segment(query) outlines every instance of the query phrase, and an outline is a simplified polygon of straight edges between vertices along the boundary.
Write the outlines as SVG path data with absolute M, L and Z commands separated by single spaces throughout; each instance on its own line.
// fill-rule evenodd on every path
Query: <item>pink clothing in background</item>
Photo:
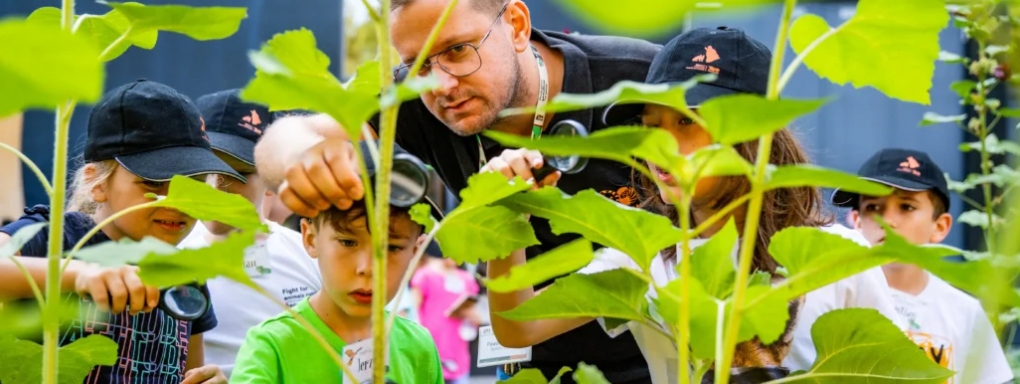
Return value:
M 461 335 L 460 330 L 464 322 L 464 319 L 447 317 L 448 310 L 464 296 L 478 295 L 479 287 L 476 281 L 468 272 L 458 269 L 445 273 L 430 267 L 423 267 L 416 272 L 411 281 L 411 288 L 419 290 L 422 296 L 419 312 L 419 321 L 431 334 L 437 346 L 439 356 L 442 363 L 445 379 L 452 380 L 469 374 L 471 366 L 469 344 Z

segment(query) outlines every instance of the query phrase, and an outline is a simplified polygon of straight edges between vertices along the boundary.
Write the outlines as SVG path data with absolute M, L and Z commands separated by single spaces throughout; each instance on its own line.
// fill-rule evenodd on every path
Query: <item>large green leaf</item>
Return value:
M 7 242 L 0 246 L 0 259 L 6 258 L 16 255 L 24 245 L 38 234 L 43 228 L 47 226 L 47 223 L 35 223 L 23 227 L 16 232 Z M 40 255 L 31 255 L 35 257 Z
M 743 315 L 744 322 L 741 323 L 740 335 L 739 340 L 748 340 L 756 336 L 766 345 L 772 344 L 781 337 L 789 320 L 789 302 L 779 295 L 768 295 L 773 288 L 767 285 L 756 285 L 748 288 L 746 293 L 747 301 L 755 300 L 764 297 L 762 303 L 747 310 Z
M 598 369 L 593 365 L 588 365 L 581 361 L 573 375 L 574 380 L 579 384 L 611 384 Z
M 81 382 L 96 365 L 111 366 L 116 363 L 118 345 L 108 337 L 101 335 L 90 335 L 63 346 L 59 348 L 60 362 L 57 372 L 58 376 L 57 381 L 61 383 L 72 383 Z M 42 383 L 42 361 L 43 347 L 35 342 L 15 339 L 13 337 L 0 335 L 0 381 L 13 384 L 26 383 Z
M 155 205 L 159 207 L 176 209 L 198 220 L 215 221 L 243 230 L 259 230 L 268 231 L 267 227 L 262 223 L 252 203 L 240 195 L 220 191 L 205 183 L 197 181 L 185 176 L 176 175 L 171 180 L 168 196 L 159 200 Z
M 127 19 L 130 25 L 130 36 L 158 31 L 172 32 L 182 34 L 201 41 L 222 39 L 233 35 L 239 28 L 241 21 L 247 17 L 246 7 L 193 7 L 177 5 L 145 5 L 138 3 L 105 3 L 118 11 Z
M 782 289 L 771 292 L 783 295 L 783 300 L 790 300 L 800 295 L 893 260 L 890 256 L 877 251 L 882 247 L 869 248 L 836 234 L 828 233 L 813 227 L 790 227 L 780 231 L 772 237 L 769 247 L 769 252 L 777 262 L 787 268 L 790 276 L 780 285 Z
M 834 382 L 853 384 L 900 383 L 905 382 L 939 384 L 951 376 L 953 372 L 933 362 L 889 320 L 874 309 L 855 308 L 835 310 L 820 316 L 812 327 L 812 336 L 817 352 L 817 359 L 809 371 L 784 382 L 791 383 L 811 383 Z
M 177 247 L 151 237 L 146 237 L 138 242 L 125 238 L 118 241 L 108 241 L 79 250 L 73 257 L 77 259 L 97 264 L 104 267 L 115 267 L 125 265 L 136 265 L 149 254 L 170 255 L 180 251 Z
M 59 26 L 16 19 L 0 20 L 0 75 L 3 90 L 0 94 L 0 118 L 27 109 L 52 109 L 70 99 L 85 103 L 95 102 L 101 96 L 104 78 L 103 66 L 98 59 L 100 52 L 86 39 L 63 30 Z
M 618 127 L 596 131 L 588 137 L 546 135 L 537 140 L 522 136 L 488 130 L 484 134 L 507 147 L 521 147 L 539 151 L 548 156 L 561 156 L 578 155 L 583 157 L 607 159 L 622 163 L 630 161 L 632 157 L 648 160 L 664 168 L 681 166 L 684 160 L 680 154 L 675 138 L 665 130 L 640 127 Z
M 608 2 L 600 0 L 557 0 L 567 11 L 596 28 L 608 33 L 621 35 L 645 37 L 657 37 L 676 30 L 684 21 L 688 13 L 704 5 L 709 6 L 716 4 L 731 10 L 733 6 L 750 5 L 769 2 L 771 0 L 720 0 L 709 2 L 693 0 L 636 0 L 632 2 Z
M 255 242 L 255 232 L 251 231 L 235 232 L 223 240 L 214 243 L 208 247 L 193 249 L 183 249 L 171 255 L 153 253 L 149 253 L 137 263 L 140 269 L 139 276 L 143 282 L 149 285 L 160 287 L 166 287 L 197 282 L 202 283 L 210 279 L 221 276 L 253 288 L 258 287 L 249 277 L 244 268 L 244 258 L 245 250 Z
M 539 190 L 515 194 L 498 203 L 517 211 L 548 219 L 554 234 L 576 233 L 595 243 L 619 250 L 634 259 L 643 270 L 647 271 L 653 257 L 661 250 L 678 242 L 680 238 L 680 231 L 665 217 L 644 210 L 628 207 L 608 199 L 593 190 L 584 190 L 573 196 L 567 195 L 555 187 L 546 187 Z
M 620 268 L 608 271 L 594 274 L 574 274 L 561 278 L 534 297 L 512 310 L 498 313 L 498 315 L 510 320 L 519 321 L 553 318 L 609 317 L 630 320 L 643 320 L 643 308 L 647 303 L 645 295 L 648 290 L 647 282 Z
M 468 187 L 460 192 L 461 201 L 456 210 L 464 210 L 489 205 L 507 197 L 530 188 L 531 186 L 518 176 L 509 181 L 503 174 L 496 172 L 486 172 L 472 175 L 468 180 Z
M 802 15 L 795 20 L 790 30 L 790 43 L 795 52 L 802 53 L 813 44 L 818 44 L 803 60 L 806 65 L 821 76 L 839 85 L 849 83 L 856 87 L 872 86 L 890 97 L 930 105 L 930 92 L 935 66 L 940 50 L 938 42 L 939 33 L 947 24 L 949 17 L 941 0 L 860 0 L 853 17 L 833 30 L 822 17 L 811 14 Z M 815 41 L 820 38 L 826 38 L 819 43 Z
M 452 212 L 441 222 L 441 226 L 436 236 L 445 257 L 461 262 L 476 263 L 506 257 L 516 250 L 539 244 L 531 225 L 523 215 L 501 206 L 482 206 Z
M 734 146 L 715 144 L 698 149 L 684 158 L 678 174 L 682 179 L 677 181 L 682 185 L 693 185 L 698 179 L 713 176 L 733 176 L 748 175 L 752 173 L 753 166 L 735 150 Z
M 797 164 L 777 167 L 771 170 L 766 186 L 767 190 L 782 188 L 789 188 L 809 186 L 815 187 L 838 188 L 844 191 L 862 194 L 868 196 L 884 196 L 893 192 L 892 188 L 882 184 L 863 179 L 858 176 L 840 171 L 809 164 Z
M 409 212 L 412 220 L 421 225 L 425 228 L 425 232 L 427 233 L 431 232 L 436 224 L 436 218 L 431 217 L 432 213 L 431 206 L 425 203 L 420 203 L 414 205 Z
M 696 76 L 680 84 L 650 84 L 642 82 L 625 80 L 615 84 L 609 89 L 592 94 L 560 94 L 549 101 L 545 108 L 546 112 L 553 113 L 574 111 L 606 106 L 614 103 L 625 104 L 644 104 L 648 103 L 669 106 L 679 110 L 687 106 L 684 96 L 686 91 L 701 82 L 710 82 L 716 79 L 715 75 L 708 74 Z M 535 112 L 535 106 L 503 110 L 499 115 L 506 116 L 520 114 L 531 114 Z
M 762 135 L 776 132 L 789 126 L 796 118 L 813 112 L 829 101 L 825 99 L 815 100 L 795 100 L 791 99 L 777 100 L 769 100 L 759 95 L 745 94 L 736 94 L 712 98 L 699 107 L 698 112 L 706 123 L 705 129 L 711 134 L 713 141 L 724 144 L 735 144 L 756 139 Z M 739 110 L 742 113 L 732 113 Z
M 694 249 L 691 261 L 691 275 L 700 281 L 708 294 L 718 299 L 727 299 L 732 292 L 735 279 L 734 259 L 732 254 L 737 245 L 738 234 L 734 220 L 731 218 L 721 230 L 710 238 L 706 243 Z
M 152 49 L 156 44 L 158 37 L 158 31 L 154 30 L 138 33 L 132 33 L 128 36 L 121 38 L 127 31 L 130 23 L 126 17 L 118 11 L 114 9 L 103 15 L 97 15 L 87 14 L 79 15 L 74 18 L 74 34 L 84 37 L 91 41 L 100 52 L 110 50 L 102 59 L 109 61 L 121 55 L 132 45 L 145 49 Z M 53 7 L 40 7 L 29 16 L 28 21 L 59 26 L 61 22 L 61 9 Z
M 490 280 L 485 284 L 489 290 L 495 292 L 511 292 L 526 288 L 529 288 L 553 278 L 573 272 L 587 265 L 593 260 L 594 256 L 591 243 L 583 239 L 579 239 L 563 245 L 537 258 L 530 260 L 526 263 L 512 268 L 509 274 Z
M 712 298 L 698 280 L 692 279 L 689 284 L 690 341 L 692 350 L 696 358 L 711 359 L 715 357 L 716 338 L 720 321 L 725 321 L 728 315 L 728 301 Z M 666 322 L 675 327 L 680 328 L 680 304 L 682 300 L 682 282 L 678 279 L 669 282 L 666 286 L 656 287 L 657 297 L 655 301 L 657 314 Z

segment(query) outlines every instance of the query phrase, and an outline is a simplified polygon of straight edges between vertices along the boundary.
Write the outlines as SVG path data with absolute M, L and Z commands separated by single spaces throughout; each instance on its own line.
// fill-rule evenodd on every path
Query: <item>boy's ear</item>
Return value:
M 952 216 L 948 213 L 944 213 L 934 220 L 934 230 L 930 239 L 929 243 L 941 243 L 948 235 L 950 233 L 953 222 Z
M 854 229 L 861 229 L 860 220 L 860 214 L 859 210 L 854 209 L 849 212 L 847 219 L 848 221 Z
M 107 181 L 102 181 L 104 182 L 95 183 L 89 193 L 93 201 L 97 203 L 105 203 L 108 199 L 106 188 Z M 95 164 L 85 164 L 83 169 L 85 180 L 92 180 L 98 177 Z
M 415 243 L 414 249 L 414 253 L 417 254 L 417 253 L 422 247 L 426 247 L 427 246 L 425 243 L 427 237 L 428 236 L 423 233 L 423 234 L 419 235 Z
M 314 259 L 318 257 L 315 241 L 317 234 L 315 225 L 312 224 L 310 219 L 302 218 L 300 222 L 301 228 L 301 233 L 304 247 L 307 253 Z

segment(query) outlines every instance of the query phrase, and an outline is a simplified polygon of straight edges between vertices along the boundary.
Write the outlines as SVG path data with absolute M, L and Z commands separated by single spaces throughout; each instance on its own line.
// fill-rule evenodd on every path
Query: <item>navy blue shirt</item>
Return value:
M 218 324 L 211 306 L 204 316 L 192 322 L 174 319 L 159 309 L 131 316 L 126 311 L 118 314 L 102 311 L 89 302 L 81 301 L 82 316 L 65 322 L 60 335 L 60 344 L 65 345 L 92 334 L 105 335 L 118 343 L 118 360 L 113 366 L 103 366 L 94 368 L 85 379 L 85 383 L 179 383 L 183 378 L 190 336 L 210 330 Z M 68 251 L 97 224 L 86 214 L 79 212 L 69 212 L 65 214 L 64 237 L 64 251 Z M 49 221 L 49 207 L 39 205 L 25 210 L 25 215 L 15 222 L 0 228 L 0 232 L 12 235 L 27 225 Z M 47 254 L 48 231 L 44 228 L 21 249 L 21 255 L 29 257 L 42 257 Z M 101 230 L 87 242 L 87 247 L 111 240 Z M 208 294 L 204 284 L 201 288 Z M 80 300 L 72 295 L 72 300 Z

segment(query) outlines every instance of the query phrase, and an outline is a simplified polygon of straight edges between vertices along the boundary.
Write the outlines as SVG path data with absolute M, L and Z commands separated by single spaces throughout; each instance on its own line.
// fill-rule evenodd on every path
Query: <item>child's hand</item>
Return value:
M 142 312 L 150 312 L 159 305 L 159 290 L 155 287 L 144 286 L 137 274 L 138 268 L 134 266 L 125 266 L 114 268 L 107 268 L 90 265 L 78 272 L 75 283 L 75 291 L 81 296 L 88 295 L 99 308 L 114 313 L 121 313 L 128 307 L 130 316 Z
M 180 384 L 224 384 L 228 383 L 227 379 L 218 365 L 209 364 L 201 367 L 192 369 L 186 372 L 184 376 L 184 380 Z

